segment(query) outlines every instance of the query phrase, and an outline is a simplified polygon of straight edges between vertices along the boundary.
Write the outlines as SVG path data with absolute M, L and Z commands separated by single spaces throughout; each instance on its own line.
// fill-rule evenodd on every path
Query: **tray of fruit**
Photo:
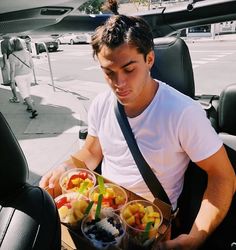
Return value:
M 168 233 L 170 225 L 171 210 L 168 204 L 156 199 L 154 203 L 150 202 L 128 190 L 112 182 L 93 171 L 96 180 L 92 183 L 98 183 L 97 186 L 94 184 L 86 194 L 87 207 L 81 211 L 82 215 L 79 212 L 79 225 L 77 222 L 77 228 L 68 226 L 62 219 L 62 239 L 63 243 L 71 247 L 67 249 L 81 249 L 85 250 L 108 249 L 112 250 L 135 249 L 151 249 L 154 241 L 163 240 Z M 111 240 L 110 244 L 105 244 L 103 238 L 99 240 L 89 238 L 89 232 L 94 231 L 93 223 L 100 225 L 99 221 L 101 220 L 109 228 L 108 223 L 104 222 L 103 218 L 105 213 L 111 213 L 116 214 L 112 217 L 118 216 L 123 232 L 125 231 L 124 235 L 120 232 L 114 236 L 120 240 Z M 95 214 L 99 209 L 103 217 L 95 219 Z M 85 211 L 88 206 L 90 207 L 85 213 Z M 62 211 L 61 217 L 65 216 Z M 106 215 L 107 219 L 109 222 L 109 216 Z M 88 226 L 91 222 L 91 228 Z M 74 218 L 78 215 L 74 214 Z M 90 236 L 94 238 L 98 236 Z

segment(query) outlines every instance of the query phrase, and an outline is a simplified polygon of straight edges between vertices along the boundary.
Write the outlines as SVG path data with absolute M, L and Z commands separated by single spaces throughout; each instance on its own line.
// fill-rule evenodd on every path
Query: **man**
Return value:
M 93 170 L 102 159 L 102 174 L 107 178 L 150 200 L 154 199 L 143 180 L 128 148 L 115 116 L 114 109 L 114 102 L 119 101 L 123 106 L 139 147 L 145 158 L 151 167 L 167 193 L 174 209 L 176 208 L 177 200 L 182 190 L 184 175 L 190 159 L 208 173 L 208 183 L 199 212 L 189 234 L 181 235 L 174 239 L 161 243 L 158 249 L 196 249 L 204 242 L 206 238 L 220 223 L 228 211 L 235 188 L 235 175 L 222 143 L 212 127 L 200 105 L 196 102 L 162 82 L 151 78 L 150 71 L 154 63 L 153 38 L 149 26 L 141 18 L 118 15 L 112 17 L 102 26 L 98 27 L 92 38 L 92 43 L 94 54 L 98 59 L 105 78 L 111 90 L 97 96 L 91 105 L 88 116 L 88 135 L 82 149 L 74 157 L 82 164 Z M 49 186 L 55 192 L 60 191 L 58 187 L 58 180 L 62 173 L 67 169 L 75 167 L 74 160 L 69 160 L 44 176 L 40 183 L 41 188 Z
M 10 52 L 10 36 L 4 34 L 3 39 L 1 42 L 1 49 L 2 57 L 1 70 L 2 72 L 3 84 L 1 85 L 10 86 L 10 68 L 8 59 Z

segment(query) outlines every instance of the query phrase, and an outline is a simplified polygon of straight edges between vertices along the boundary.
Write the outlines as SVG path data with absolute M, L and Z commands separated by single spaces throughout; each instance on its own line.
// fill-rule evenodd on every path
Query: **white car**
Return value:
M 78 33 L 76 34 L 71 33 L 67 34 L 64 34 L 58 37 L 57 40 L 59 44 L 71 44 L 71 45 L 79 43 L 88 43 L 88 38 L 87 34 L 83 33 Z

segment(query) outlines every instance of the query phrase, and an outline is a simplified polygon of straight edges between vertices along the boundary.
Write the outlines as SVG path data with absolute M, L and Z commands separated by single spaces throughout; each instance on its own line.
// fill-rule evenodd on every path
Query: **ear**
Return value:
M 152 50 L 147 54 L 146 59 L 146 61 L 149 67 L 149 69 L 151 69 L 154 63 L 155 59 L 155 54 L 153 50 Z

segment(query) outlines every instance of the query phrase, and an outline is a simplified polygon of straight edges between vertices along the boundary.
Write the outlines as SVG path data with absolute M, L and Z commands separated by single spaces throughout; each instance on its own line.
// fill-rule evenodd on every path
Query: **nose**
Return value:
M 115 82 L 115 86 L 120 88 L 125 86 L 126 84 L 126 76 L 125 78 L 124 74 L 117 74 L 116 77 Z

